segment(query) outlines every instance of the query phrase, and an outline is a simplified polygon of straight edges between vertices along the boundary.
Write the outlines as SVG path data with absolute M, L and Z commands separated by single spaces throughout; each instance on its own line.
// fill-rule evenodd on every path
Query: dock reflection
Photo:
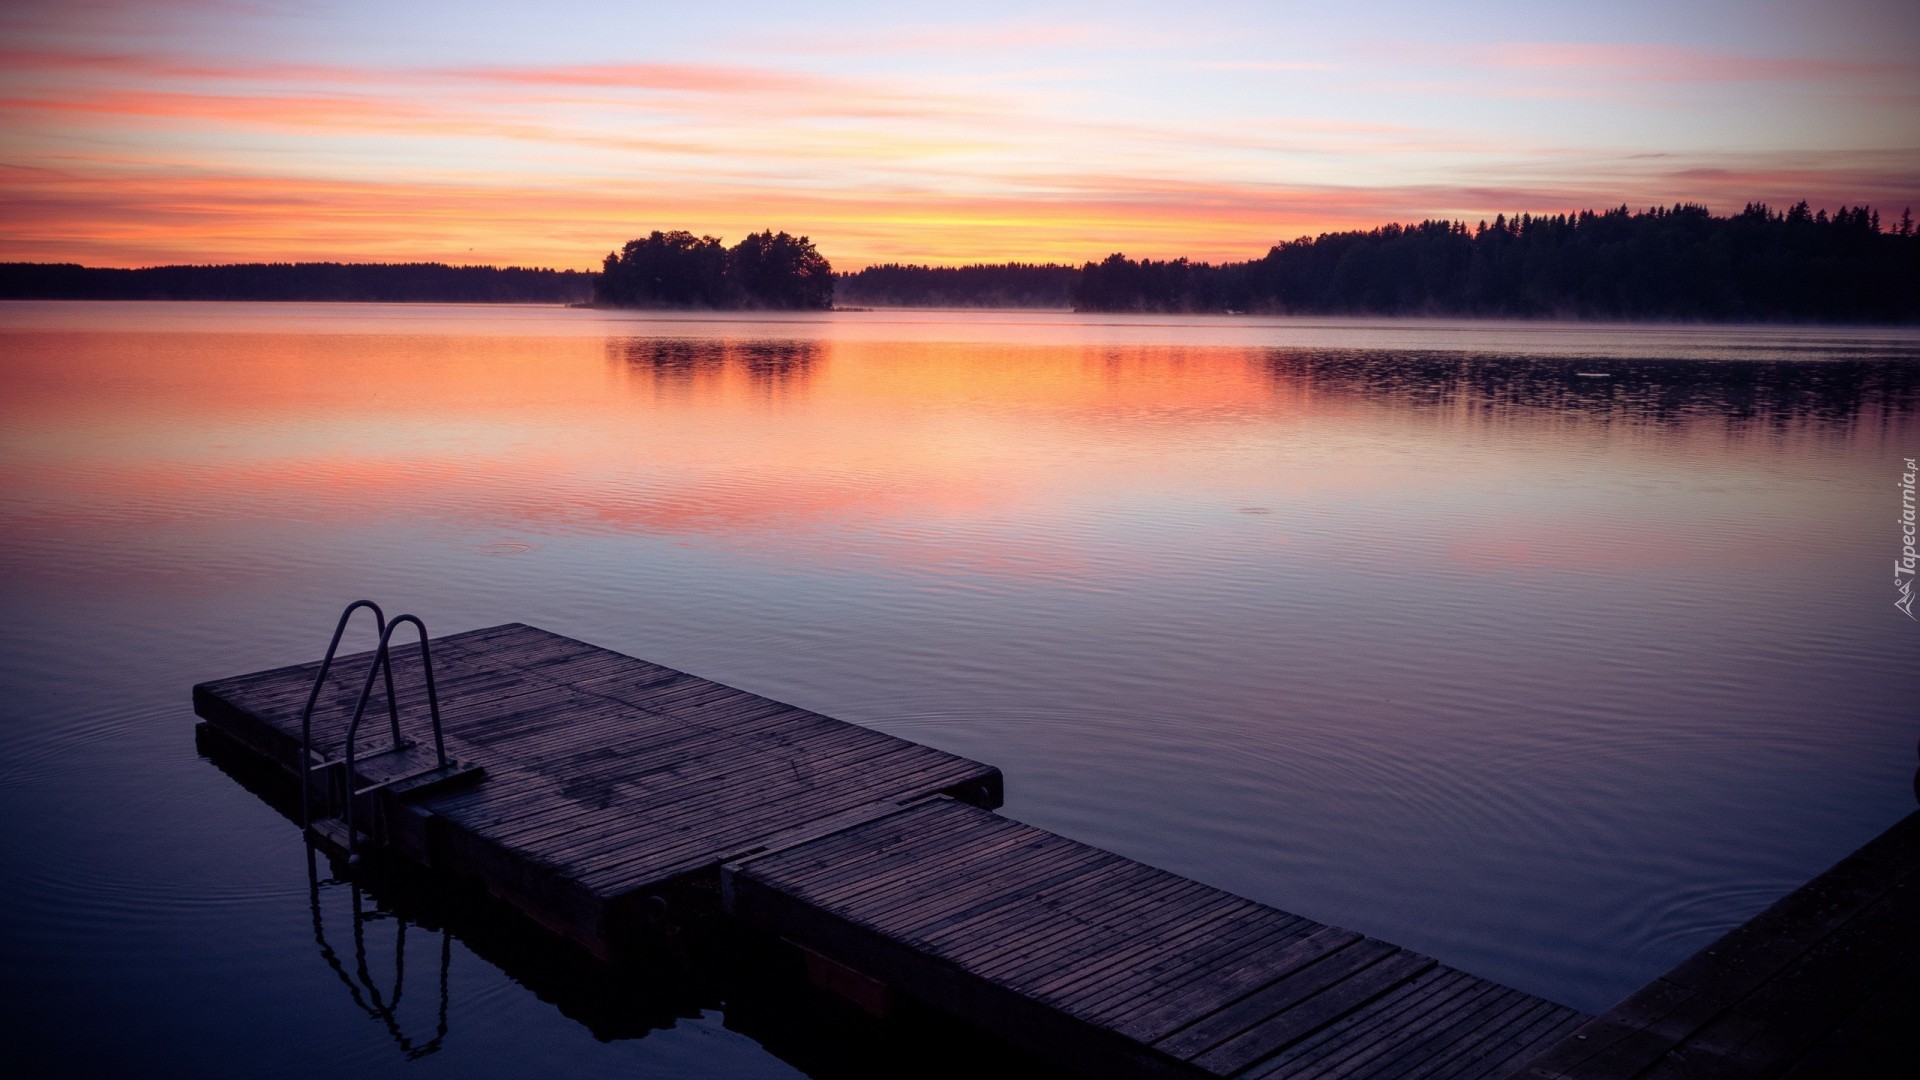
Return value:
M 337 876 L 322 877 L 318 867 L 328 859 L 309 842 L 306 849 L 309 902 L 315 941 L 324 960 L 346 988 L 355 1006 L 371 1018 L 380 1022 L 403 1055 L 410 1061 L 440 1050 L 448 1033 L 448 981 L 452 949 L 451 931 L 444 926 L 439 930 L 438 1002 L 434 1035 L 418 1043 L 404 1031 L 399 1012 L 404 993 L 408 927 L 415 924 L 367 901 L 365 890 L 354 880 Z M 326 936 L 322 890 L 346 891 L 350 896 L 353 957 L 352 975 Z M 394 924 L 393 973 L 390 991 L 383 994 L 370 969 L 366 929 L 370 921 L 390 921 Z

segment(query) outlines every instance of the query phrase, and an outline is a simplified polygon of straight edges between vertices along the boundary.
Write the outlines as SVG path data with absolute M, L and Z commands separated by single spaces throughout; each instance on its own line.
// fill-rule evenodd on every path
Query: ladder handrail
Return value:
M 344 750 L 347 789 L 344 821 L 348 856 L 350 861 L 354 858 L 357 840 L 354 822 L 354 786 L 355 740 L 378 673 L 384 666 L 390 672 L 390 642 L 392 634 L 402 623 L 412 623 L 418 632 L 436 755 L 437 766 L 444 767 L 448 764 L 430 652 L 428 632 L 422 620 L 411 614 L 401 614 L 388 621 L 383 629 L 373 665 L 369 672 L 353 716 L 347 728 Z M 399 745 L 396 719 L 395 744 Z
M 303 832 L 311 829 L 310 791 L 311 773 L 311 724 L 313 712 L 345 631 L 354 612 L 364 607 L 371 611 L 376 621 L 376 632 L 384 643 L 389 624 L 378 604 L 362 598 L 347 605 L 340 617 L 302 712 L 301 725 L 301 750 L 299 762 Z M 386 662 L 384 654 L 376 654 L 374 670 L 385 669 L 387 695 L 394 743 L 399 743 L 399 723 L 390 662 Z

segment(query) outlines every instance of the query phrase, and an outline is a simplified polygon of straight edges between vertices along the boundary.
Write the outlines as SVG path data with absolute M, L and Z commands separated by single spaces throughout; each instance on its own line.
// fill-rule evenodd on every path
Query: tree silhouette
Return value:
M 727 276 L 727 254 L 716 237 L 697 237 L 686 231 L 663 232 L 655 230 L 645 238 L 630 241 L 618 252 L 607 255 L 596 288 L 596 301 L 606 305 L 628 307 L 731 307 Z
M 726 266 L 729 279 L 749 306 L 782 309 L 830 309 L 833 303 L 834 278 L 831 266 L 806 237 L 795 238 L 784 232 L 763 231 L 746 237 L 727 253 Z
M 769 231 L 750 235 L 729 250 L 717 238 L 681 231 L 653 232 L 606 256 L 594 290 L 597 303 L 614 307 L 830 309 L 833 301 L 833 273 L 827 261 L 807 238 Z

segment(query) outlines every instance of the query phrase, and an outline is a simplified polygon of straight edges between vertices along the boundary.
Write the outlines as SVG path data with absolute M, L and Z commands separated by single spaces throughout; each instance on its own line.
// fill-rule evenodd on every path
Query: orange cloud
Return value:
M 267 259 L 426 259 L 590 267 L 603 251 L 651 227 L 685 227 L 729 237 L 771 226 L 809 234 L 843 270 L 875 262 L 1080 261 L 1111 253 L 1212 260 L 1254 258 L 1278 240 L 1397 221 L 1701 200 L 1724 212 L 1749 201 L 1873 204 L 1892 209 L 1920 200 L 1920 163 L 1913 148 L 1647 157 L 1338 115 L 1192 116 L 1076 111 L 1046 95 L 998 93 L 929 78 L 828 75 L 776 64 L 616 63 L 388 67 L 18 45 L 0 52 L 0 225 L 0 258 L 117 265 Z M 1647 78 L 1837 78 L 1881 73 L 1881 65 L 1712 54 L 1669 47 L 1508 44 L 1465 55 L 1498 71 L 1648 72 Z M 1282 62 L 1220 61 L 1227 68 Z
M 360 180 L 215 171 L 168 163 L 107 160 L 84 169 L 3 168 L 0 176 L 0 259 L 49 259 L 122 266 L 167 262 L 360 258 L 534 264 L 591 268 L 606 250 L 649 228 L 690 223 L 704 230 L 735 237 L 771 225 L 809 234 L 841 269 L 888 261 L 1054 260 L 1076 263 L 1119 250 L 1134 256 L 1252 259 L 1273 243 L 1320 231 L 1432 216 L 1490 217 L 1493 212 L 1561 212 L 1631 200 L 1636 206 L 1699 198 L 1726 212 L 1751 199 L 1899 205 L 1920 189 L 1914 176 L 1886 165 L 1742 169 L 1646 168 L 1574 183 L 1546 179 L 1534 185 L 1353 187 L 1173 181 L 1115 175 L 1029 177 L 1005 191 L 962 195 L 925 188 L 821 190 L 746 177 L 657 181 L 640 187 L 612 181 L 514 178 Z

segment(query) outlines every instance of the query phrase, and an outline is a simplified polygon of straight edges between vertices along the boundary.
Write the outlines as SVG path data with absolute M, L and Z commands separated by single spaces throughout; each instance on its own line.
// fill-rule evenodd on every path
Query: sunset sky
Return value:
M 0 259 L 130 266 L 177 262 L 340 259 L 592 267 L 611 246 L 652 229 L 685 228 L 729 239 L 766 227 L 809 234 L 840 270 L 876 262 L 1081 261 L 1119 250 L 1135 256 L 1248 259 L 1281 239 L 1390 221 L 1694 201 L 1726 214 L 1750 200 L 1920 208 L 1920 11 L 1912 0 L 1765 3 L 1688 0 L 1440 5 L 1405 2 L 1150 4 L 642 4 L 592 0 L 304 3 L 262 0 L 9 0 L 0 18 Z

